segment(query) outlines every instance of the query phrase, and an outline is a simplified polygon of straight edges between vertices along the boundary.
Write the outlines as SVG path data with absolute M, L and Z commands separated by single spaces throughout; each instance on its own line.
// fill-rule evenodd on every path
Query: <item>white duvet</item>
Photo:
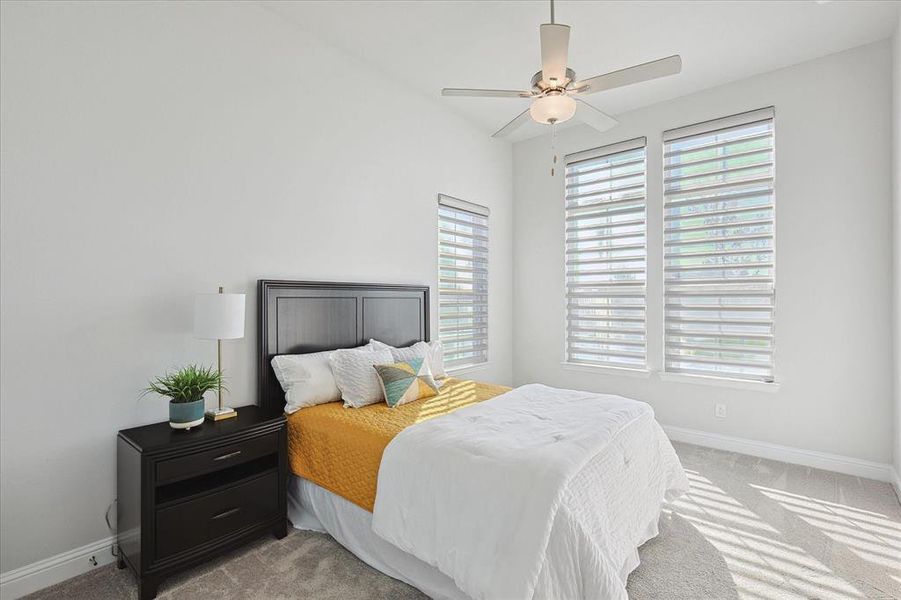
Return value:
M 636 548 L 655 534 L 662 501 L 679 495 L 688 488 L 687 479 L 674 452 L 647 404 L 621 397 L 558 389 L 535 384 L 524 386 L 493 399 L 405 429 L 386 448 L 381 463 L 372 524 L 374 533 L 444 573 L 466 594 L 474 599 L 587 598 L 607 599 L 626 598 L 625 579 L 637 563 Z

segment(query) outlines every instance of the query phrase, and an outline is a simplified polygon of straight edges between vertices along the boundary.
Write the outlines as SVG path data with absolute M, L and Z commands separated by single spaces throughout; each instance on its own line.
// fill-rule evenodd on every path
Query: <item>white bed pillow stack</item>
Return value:
M 303 408 L 341 400 L 341 392 L 336 383 L 329 360 L 334 351 L 325 351 L 316 353 L 275 356 L 271 362 L 273 370 L 285 394 L 286 407 L 285 412 L 289 414 Z M 368 344 L 354 349 L 362 351 L 371 350 L 372 346 Z
M 359 408 L 364 406 L 382 401 L 384 397 L 380 381 L 374 366 L 393 363 L 393 358 L 389 350 L 347 349 L 334 351 L 329 358 L 334 379 L 344 401 L 345 407 Z
M 343 400 L 346 407 L 357 408 L 382 401 L 384 395 L 374 365 L 380 365 L 408 361 L 415 358 L 425 358 L 434 378 L 439 379 L 447 377 L 443 361 L 443 350 L 440 341 L 418 342 L 409 347 L 397 348 L 371 339 L 367 345 L 355 348 L 296 355 L 282 355 L 274 357 L 271 362 L 273 370 L 285 394 L 286 405 L 285 412 L 289 414 L 303 408 L 336 401 Z
M 441 379 L 447 377 L 444 366 L 443 353 L 443 348 L 440 341 L 435 341 L 427 342 L 421 341 L 407 347 L 401 348 L 394 347 L 374 339 L 370 339 L 369 346 L 374 350 L 389 350 L 394 362 L 404 362 L 414 358 L 425 358 L 428 362 L 432 375 L 436 379 Z

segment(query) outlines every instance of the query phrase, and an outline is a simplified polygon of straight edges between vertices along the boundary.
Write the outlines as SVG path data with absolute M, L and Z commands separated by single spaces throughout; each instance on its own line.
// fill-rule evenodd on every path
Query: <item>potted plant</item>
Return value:
M 169 398 L 170 427 L 177 429 L 187 429 L 202 424 L 204 417 L 204 393 L 221 387 L 222 377 L 219 372 L 211 367 L 205 367 L 194 365 L 189 365 L 171 373 L 167 372 L 164 376 L 155 378 L 144 391 L 145 394 L 155 393 Z

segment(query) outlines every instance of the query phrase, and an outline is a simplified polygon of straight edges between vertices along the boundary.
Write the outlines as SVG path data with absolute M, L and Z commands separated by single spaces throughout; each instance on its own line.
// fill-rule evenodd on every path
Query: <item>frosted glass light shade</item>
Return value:
M 245 311 L 245 295 L 232 293 L 205 293 L 195 295 L 194 326 L 194 336 L 203 339 L 235 339 L 244 337 Z
M 529 110 L 531 116 L 536 122 L 544 124 L 549 124 L 554 122 L 561 123 L 570 119 L 575 113 L 577 105 L 574 99 L 568 96 L 561 94 L 553 94 L 536 98 L 532 103 Z

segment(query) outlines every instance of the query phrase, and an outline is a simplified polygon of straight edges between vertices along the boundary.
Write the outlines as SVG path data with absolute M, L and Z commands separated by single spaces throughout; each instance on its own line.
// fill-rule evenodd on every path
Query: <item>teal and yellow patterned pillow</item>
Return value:
M 387 403 L 392 408 L 418 399 L 434 396 L 438 393 L 439 388 L 433 377 L 428 365 L 424 358 L 414 358 L 407 361 L 383 365 L 374 365 Z

